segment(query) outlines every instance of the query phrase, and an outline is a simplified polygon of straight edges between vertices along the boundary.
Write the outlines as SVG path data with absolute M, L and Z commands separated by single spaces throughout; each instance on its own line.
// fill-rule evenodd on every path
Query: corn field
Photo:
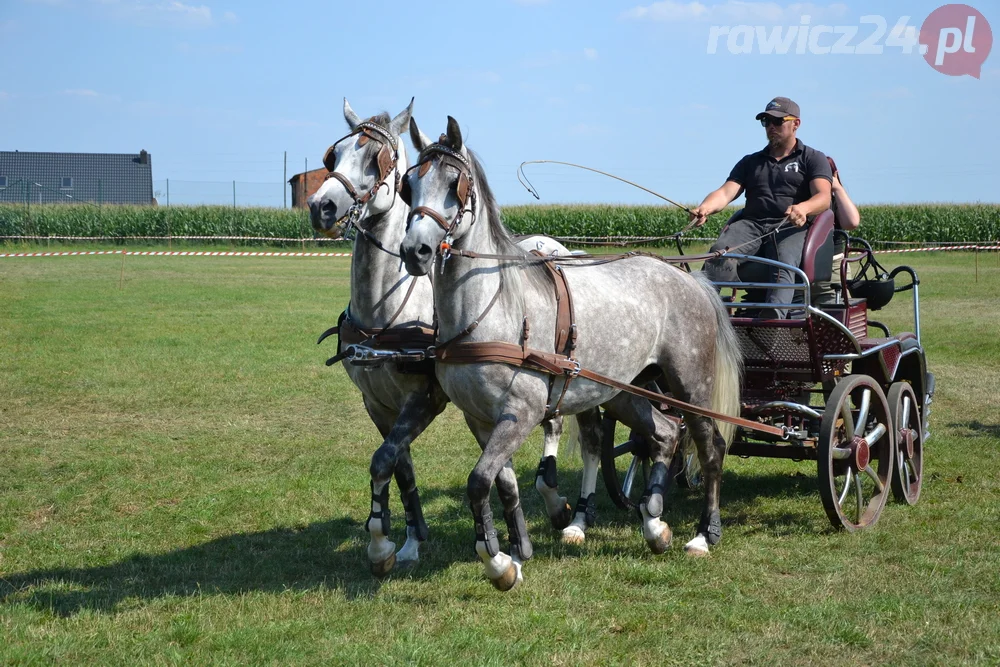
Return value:
M 269 239 L 312 239 L 314 235 L 305 209 L 236 208 L 219 206 L 182 207 L 128 206 L 76 204 L 17 205 L 4 203 L 0 208 L 0 240 L 9 241 L 16 237 L 106 237 L 117 239 L 136 237 L 168 238 L 190 236 L 223 237 L 249 237 Z M 678 231 L 687 224 L 686 212 L 674 207 L 644 206 L 529 206 L 504 207 L 503 214 L 507 226 L 517 234 L 539 233 L 557 237 L 662 237 Z M 925 204 L 921 205 L 873 205 L 860 207 L 862 221 L 861 236 L 873 242 L 898 241 L 921 242 L 995 242 L 1000 240 L 1000 204 Z M 690 235 L 714 238 L 734 208 L 714 216 L 703 228 Z

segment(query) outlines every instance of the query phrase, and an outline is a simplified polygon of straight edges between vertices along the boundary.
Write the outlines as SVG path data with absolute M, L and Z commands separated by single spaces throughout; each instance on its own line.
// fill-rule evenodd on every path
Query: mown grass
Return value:
M 830 530 L 819 500 L 814 464 L 759 460 L 727 460 L 723 493 L 724 540 L 708 560 L 688 560 L 678 548 L 654 557 L 642 542 L 635 519 L 600 499 L 598 521 L 582 548 L 565 547 L 553 536 L 531 483 L 541 444 L 537 431 L 515 460 L 536 552 L 520 589 L 500 595 L 487 584 L 471 548 L 472 528 L 463 488 L 478 451 L 456 411 L 450 407 L 414 445 L 414 457 L 431 533 L 417 569 L 377 581 L 368 574 L 365 556 L 369 458 L 379 440 L 343 370 L 322 365 L 333 346 L 314 342 L 347 302 L 348 259 L 127 257 L 121 290 L 121 257 L 0 258 L 0 663 L 133 664 L 137 663 L 472 664 L 996 664 L 1000 659 L 1000 558 L 996 534 L 1000 505 L 1000 272 L 996 255 L 981 255 L 977 282 L 972 254 L 885 255 L 887 267 L 902 259 L 920 271 L 924 344 L 938 381 L 921 499 L 916 508 L 890 504 L 873 530 L 851 536 Z M 698 495 L 675 491 L 667 515 L 680 540 L 691 534 L 701 505 Z M 902 327 L 911 317 L 907 302 L 899 297 L 878 319 Z M 562 460 L 562 486 L 575 494 L 580 462 Z M 401 506 L 393 489 L 394 533 L 401 535 Z

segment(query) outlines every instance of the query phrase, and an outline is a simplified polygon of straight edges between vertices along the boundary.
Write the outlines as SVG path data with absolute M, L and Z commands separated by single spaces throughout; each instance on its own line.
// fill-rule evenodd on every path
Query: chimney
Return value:
M 139 163 L 141 164 L 150 165 L 150 156 L 148 152 L 144 149 L 139 152 Z

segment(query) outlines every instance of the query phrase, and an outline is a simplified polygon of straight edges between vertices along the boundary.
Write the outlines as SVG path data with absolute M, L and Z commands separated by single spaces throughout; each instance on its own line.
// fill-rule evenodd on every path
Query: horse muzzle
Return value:
M 407 243 L 405 240 L 400 246 L 400 256 L 402 257 L 405 268 L 410 275 L 419 276 L 425 275 L 429 273 L 433 264 L 434 256 L 433 248 L 424 243 Z

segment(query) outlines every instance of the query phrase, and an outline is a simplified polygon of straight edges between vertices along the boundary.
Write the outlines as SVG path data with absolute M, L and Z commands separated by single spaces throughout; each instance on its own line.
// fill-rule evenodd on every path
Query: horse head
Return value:
M 392 119 L 385 112 L 362 121 L 344 98 L 344 115 L 351 132 L 330 146 L 324 157 L 324 165 L 330 173 L 317 192 L 308 198 L 311 222 L 316 231 L 332 238 L 338 238 L 363 219 L 381 214 L 402 203 L 396 195 L 401 176 L 407 165 L 406 153 L 401 144 L 400 136 L 408 130 L 413 103 Z
M 465 147 L 457 120 L 449 116 L 446 134 L 442 134 L 437 142 L 431 142 L 419 129 L 414 119 L 410 118 L 411 137 L 420 154 L 415 165 L 406 172 L 401 189 L 404 200 L 412 207 L 407 222 L 407 232 L 400 249 L 407 271 L 413 275 L 423 275 L 429 272 L 438 250 L 447 251 L 451 244 L 465 235 L 475 218 L 476 203 L 474 158 Z

